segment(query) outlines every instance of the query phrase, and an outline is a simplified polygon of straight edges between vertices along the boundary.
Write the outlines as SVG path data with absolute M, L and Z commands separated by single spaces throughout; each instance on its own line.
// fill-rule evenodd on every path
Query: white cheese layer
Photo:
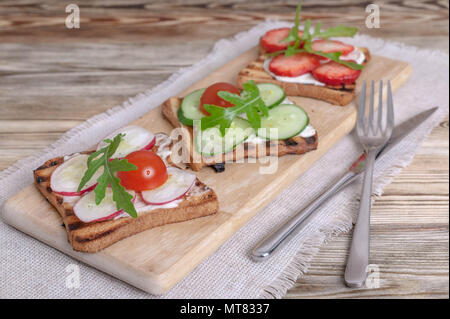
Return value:
M 270 61 L 271 63 L 272 58 L 270 58 L 265 60 L 263 66 L 264 70 L 277 80 L 277 81 L 293 83 L 308 84 L 316 85 L 320 86 L 324 86 L 325 84 L 321 82 L 316 80 L 312 75 L 311 73 L 307 73 L 296 77 L 292 77 L 282 76 L 277 75 L 270 71 L 269 67 Z
M 346 61 L 350 60 L 354 60 L 357 64 L 363 64 L 363 63 L 365 60 L 365 56 L 364 52 L 361 51 L 356 48 L 353 51 L 348 54 L 344 56 L 341 56 L 340 59 Z

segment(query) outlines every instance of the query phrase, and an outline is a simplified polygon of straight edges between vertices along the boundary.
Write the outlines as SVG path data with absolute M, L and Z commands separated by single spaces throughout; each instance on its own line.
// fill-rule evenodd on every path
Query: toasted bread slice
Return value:
M 309 84 L 291 83 L 278 81 L 263 69 L 263 65 L 265 58 L 265 53 L 263 49 L 260 49 L 260 56 L 239 72 L 237 82 L 240 89 L 246 81 L 252 80 L 256 83 L 273 83 L 282 87 L 285 91 L 287 96 L 300 96 L 323 100 L 332 104 L 343 106 L 347 105 L 355 98 L 355 93 L 356 83 L 348 85 L 336 86 L 320 86 Z M 365 48 L 357 48 L 365 54 L 365 60 L 363 64 L 365 65 L 369 62 L 371 58 L 369 50 Z
M 181 103 L 181 98 L 172 97 L 165 101 L 162 107 L 163 114 L 174 127 L 183 129 L 183 136 L 182 143 L 184 143 L 183 148 L 189 150 L 189 165 L 194 171 L 198 171 L 207 166 L 213 166 L 218 171 L 222 171 L 225 162 L 237 162 L 249 157 L 256 158 L 264 156 L 273 155 L 282 156 L 288 154 L 302 154 L 317 149 L 318 143 L 318 137 L 317 132 L 315 135 L 308 138 L 297 136 L 284 140 L 267 141 L 263 147 L 260 147 L 256 144 L 245 142 L 237 146 L 231 151 L 227 153 L 208 157 L 204 157 L 197 152 L 193 145 L 193 131 L 192 127 L 186 126 L 179 122 L 177 113 Z
M 97 252 L 111 245 L 120 240 L 151 228 L 171 223 L 180 222 L 213 214 L 218 211 L 218 198 L 214 191 L 197 179 L 195 184 L 189 192 L 183 196 L 177 207 L 171 208 L 159 208 L 148 211 L 139 212 L 138 218 L 125 217 L 121 218 L 89 223 L 84 223 L 74 214 L 73 207 L 74 204 L 69 201 L 65 201 L 63 196 L 54 193 L 50 186 L 50 179 L 53 172 L 56 168 L 64 162 L 64 157 L 58 157 L 49 160 L 34 171 L 34 178 L 36 186 L 46 199 L 56 208 L 62 219 L 68 235 L 68 239 L 74 250 L 91 253 Z

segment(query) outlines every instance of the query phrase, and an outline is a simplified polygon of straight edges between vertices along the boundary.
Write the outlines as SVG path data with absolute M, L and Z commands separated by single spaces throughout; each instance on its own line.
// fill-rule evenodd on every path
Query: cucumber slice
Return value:
M 282 140 L 290 138 L 297 135 L 303 131 L 309 123 L 309 118 L 306 112 L 299 106 L 292 104 L 283 104 L 269 110 L 269 116 L 261 118 L 261 128 L 258 129 L 257 135 L 263 138 L 277 140 Z M 270 129 L 276 129 L 275 132 Z
M 241 118 L 236 117 L 232 122 L 230 126 L 226 131 L 225 136 L 222 136 L 218 127 L 214 127 L 202 130 L 198 127 L 196 130 L 194 138 L 194 142 L 197 152 L 205 156 L 212 156 L 218 154 L 225 153 L 232 150 L 238 145 L 244 142 L 250 135 L 254 134 L 254 130 L 248 121 Z
M 279 86 L 275 84 L 269 83 L 259 83 L 261 84 L 257 84 L 258 90 L 259 88 L 260 95 L 262 99 L 268 108 L 271 108 L 276 106 L 283 102 L 284 98 L 285 100 L 286 95 L 283 89 Z
M 193 120 L 185 117 L 181 108 L 182 107 L 180 107 L 177 112 L 177 114 L 179 122 L 183 124 L 183 125 L 192 126 L 193 126 Z
M 201 96 L 206 89 L 199 89 L 192 92 L 182 99 L 180 108 L 177 113 L 179 121 L 184 125 L 193 126 L 193 120 L 198 120 L 205 116 L 199 109 Z

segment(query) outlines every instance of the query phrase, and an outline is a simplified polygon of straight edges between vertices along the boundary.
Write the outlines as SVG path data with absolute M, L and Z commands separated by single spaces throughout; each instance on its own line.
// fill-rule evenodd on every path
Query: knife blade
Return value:
M 253 260 L 258 261 L 262 261 L 270 257 L 275 250 L 288 241 L 288 237 L 294 233 L 312 214 L 319 207 L 332 196 L 351 183 L 365 170 L 365 154 L 363 153 L 351 166 L 347 172 L 334 184 L 327 190 L 316 198 L 306 207 L 267 236 L 255 246 L 251 253 Z M 377 154 L 376 161 L 380 159 L 398 144 L 402 140 L 431 116 L 439 107 L 435 107 L 418 114 L 407 120 L 401 124 L 395 127 L 393 134 L 390 140 Z
M 422 123 L 428 119 L 439 107 L 435 107 L 420 113 L 404 122 L 396 127 L 391 138 L 378 153 L 376 158 L 379 159 L 382 157 L 412 131 Z M 363 172 L 365 167 L 366 154 L 364 153 L 350 166 L 349 170 L 359 174 Z

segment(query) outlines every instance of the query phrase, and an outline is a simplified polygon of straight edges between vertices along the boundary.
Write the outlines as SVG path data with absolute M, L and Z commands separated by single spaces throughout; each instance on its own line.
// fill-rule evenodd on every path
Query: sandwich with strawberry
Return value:
M 368 49 L 354 46 L 332 38 L 353 37 L 357 32 L 357 28 L 343 26 L 341 25 L 323 30 L 321 22 L 312 27 L 310 19 L 306 21 L 302 30 L 300 28 L 300 15 L 301 5 L 297 6 L 295 25 L 291 28 L 281 28 L 267 31 L 260 39 L 260 55 L 239 73 L 237 82 L 240 87 L 247 81 L 252 80 L 257 83 L 273 83 L 282 87 L 288 96 L 299 96 L 313 98 L 326 101 L 332 104 L 346 106 L 354 99 L 356 84 L 365 66 L 370 60 L 370 54 Z

